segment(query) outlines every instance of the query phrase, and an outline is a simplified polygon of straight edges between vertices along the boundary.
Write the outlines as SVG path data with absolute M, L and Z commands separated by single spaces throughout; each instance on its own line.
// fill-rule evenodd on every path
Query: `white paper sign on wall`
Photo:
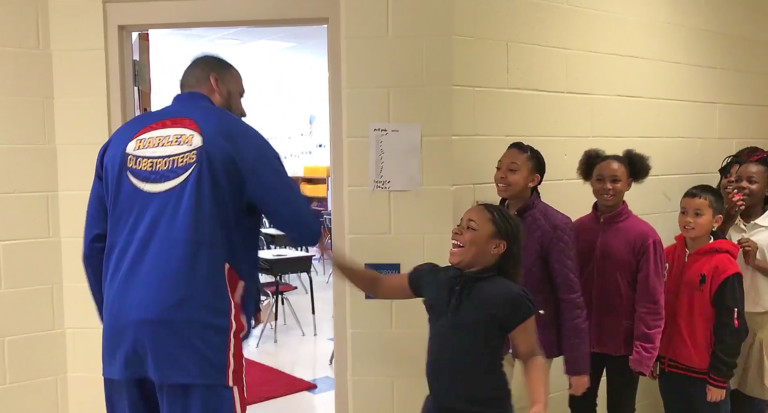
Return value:
M 421 125 L 417 123 L 371 123 L 369 127 L 370 161 L 370 189 L 375 190 L 384 190 L 397 191 L 418 189 L 421 185 L 422 168 L 421 163 Z

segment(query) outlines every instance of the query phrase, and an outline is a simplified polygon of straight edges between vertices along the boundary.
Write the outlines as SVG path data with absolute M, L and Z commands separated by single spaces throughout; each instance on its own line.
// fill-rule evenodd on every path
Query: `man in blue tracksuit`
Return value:
M 108 413 L 191 413 L 246 412 L 241 341 L 258 297 L 241 298 L 257 281 L 257 252 L 258 226 L 253 224 L 262 214 L 299 245 L 315 245 L 321 236 L 320 221 L 287 173 L 275 151 L 261 135 L 238 118 L 246 116 L 242 108 L 243 85 L 238 71 L 223 59 L 205 55 L 193 61 L 182 76 L 181 92 L 167 108 L 135 117 L 116 131 L 99 152 L 86 220 L 83 258 L 89 285 L 103 324 L 103 375 Z

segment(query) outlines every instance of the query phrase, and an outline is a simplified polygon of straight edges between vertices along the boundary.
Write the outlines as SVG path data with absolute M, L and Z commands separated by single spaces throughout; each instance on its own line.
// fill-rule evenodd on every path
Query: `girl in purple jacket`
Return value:
M 546 163 L 541 153 L 535 148 L 522 142 L 513 142 L 498 161 L 494 178 L 501 205 L 520 218 L 523 226 L 523 276 L 520 282 L 532 295 L 537 312 L 536 319 L 540 342 L 547 358 L 552 359 L 565 355 L 565 372 L 569 377 L 570 394 L 582 395 L 589 386 L 590 358 L 586 312 L 579 282 L 572 223 L 571 219 L 543 201 L 538 190 L 546 171 Z M 514 358 L 510 355 L 504 358 L 508 377 L 513 370 Z
M 573 413 L 596 413 L 598 388 L 604 371 L 607 377 L 607 413 L 620 413 L 635 412 L 636 396 L 639 378 L 650 373 L 658 353 L 664 318 L 664 274 L 665 270 L 663 244 L 653 227 L 630 211 L 624 199 L 625 193 L 631 189 L 633 183 L 639 183 L 649 176 L 651 168 L 648 157 L 633 150 L 627 150 L 621 155 L 606 155 L 601 149 L 586 150 L 579 163 L 578 172 L 582 179 L 590 184 L 596 200 L 590 213 L 575 221 L 574 226 L 582 289 L 588 315 L 591 352 L 591 387 L 584 395 L 570 398 L 569 405 Z

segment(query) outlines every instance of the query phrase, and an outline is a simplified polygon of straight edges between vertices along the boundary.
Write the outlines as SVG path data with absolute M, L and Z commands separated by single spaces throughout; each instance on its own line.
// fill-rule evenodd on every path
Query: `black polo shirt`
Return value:
M 464 272 L 454 267 L 440 267 L 432 263 L 419 265 L 409 275 L 409 285 L 415 296 L 423 297 L 428 316 L 430 328 L 427 359 L 427 379 L 431 395 L 425 403 L 433 407 L 425 412 L 436 413 L 508 413 L 512 411 L 511 397 L 502 363 L 505 339 L 515 328 L 534 315 L 535 309 L 532 299 L 524 289 L 513 282 L 501 276 L 494 269 L 477 272 Z

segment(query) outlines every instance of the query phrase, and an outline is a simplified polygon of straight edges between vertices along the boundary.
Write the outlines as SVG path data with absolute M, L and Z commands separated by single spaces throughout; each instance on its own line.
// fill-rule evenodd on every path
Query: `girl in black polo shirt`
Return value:
M 545 413 L 547 392 L 547 365 L 537 339 L 533 303 L 527 292 L 513 282 L 519 277 L 521 233 L 519 222 L 504 208 L 489 204 L 481 204 L 467 210 L 452 232 L 452 246 L 449 257 L 450 266 L 443 267 L 430 263 L 419 265 L 408 274 L 385 276 L 349 263 L 336 254 L 333 260 L 334 267 L 365 293 L 381 299 L 399 299 L 424 298 L 430 326 L 427 361 L 427 380 L 430 391 L 421 413 L 513 413 L 507 379 L 502 367 L 503 350 L 506 336 L 512 341 L 517 357 L 523 362 L 531 407 L 530 412 Z

